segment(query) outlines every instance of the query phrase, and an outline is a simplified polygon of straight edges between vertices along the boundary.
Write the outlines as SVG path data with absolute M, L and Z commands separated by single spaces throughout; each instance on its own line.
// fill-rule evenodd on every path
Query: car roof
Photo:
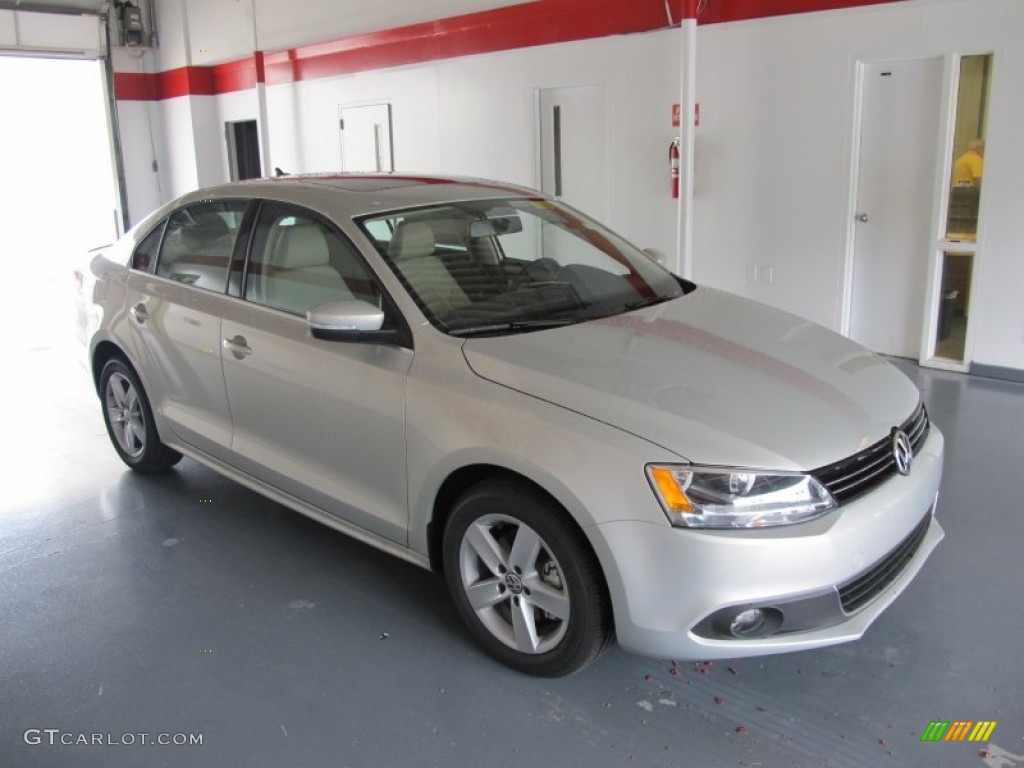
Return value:
M 503 182 L 469 177 L 394 173 L 322 173 L 284 176 L 223 184 L 195 191 L 175 201 L 177 205 L 218 198 L 251 198 L 256 197 L 297 202 L 331 202 L 331 207 L 353 216 L 378 212 L 447 202 L 512 197 L 537 197 L 542 194 L 532 189 Z

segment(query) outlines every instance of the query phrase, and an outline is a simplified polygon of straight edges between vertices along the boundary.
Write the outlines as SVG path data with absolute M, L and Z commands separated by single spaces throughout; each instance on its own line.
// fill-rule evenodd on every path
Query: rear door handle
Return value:
M 236 359 L 241 360 L 251 354 L 252 350 L 248 345 L 246 339 L 240 335 L 236 335 L 230 339 L 224 339 L 222 343 L 223 348 L 231 352 Z
M 141 302 L 130 308 L 129 312 L 139 324 L 144 324 L 150 317 L 145 304 Z

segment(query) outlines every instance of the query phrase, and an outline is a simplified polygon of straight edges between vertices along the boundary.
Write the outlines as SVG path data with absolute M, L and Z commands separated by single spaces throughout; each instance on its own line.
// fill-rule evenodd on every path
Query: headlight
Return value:
M 822 515 L 838 506 L 830 494 L 818 480 L 808 474 L 679 465 L 648 465 L 646 469 L 649 480 L 671 523 L 676 526 L 703 528 L 750 528 L 778 526 L 804 522 Z

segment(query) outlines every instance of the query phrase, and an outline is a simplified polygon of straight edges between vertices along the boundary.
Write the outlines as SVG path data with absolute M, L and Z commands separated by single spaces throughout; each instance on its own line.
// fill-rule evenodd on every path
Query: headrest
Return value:
M 298 269 L 321 266 L 329 264 L 329 250 L 323 230 L 315 224 L 298 224 L 285 229 L 276 257 L 273 261 L 273 265 L 279 269 Z
M 428 224 L 421 222 L 405 222 L 398 227 L 389 245 L 389 254 L 395 261 L 433 255 L 435 251 L 435 243 L 434 232 Z

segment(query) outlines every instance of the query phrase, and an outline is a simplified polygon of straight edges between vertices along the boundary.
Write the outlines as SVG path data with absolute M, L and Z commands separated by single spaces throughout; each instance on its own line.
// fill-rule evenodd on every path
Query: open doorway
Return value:
M 943 234 L 938 243 L 938 296 L 934 297 L 929 352 L 924 362 L 929 366 L 966 370 L 970 360 L 969 327 L 972 285 L 980 256 L 979 241 L 979 226 L 983 188 L 985 145 L 988 117 L 988 99 L 993 59 L 991 54 L 961 56 L 957 69 L 956 104 L 952 151 L 949 160 L 951 168 L 947 186 L 949 191 Z
M 50 348 L 59 340 L 70 339 L 72 274 L 87 250 L 113 242 L 117 235 L 117 196 L 106 111 L 102 66 L 97 60 L 0 57 L 0 102 L 6 107 L 0 125 L 0 145 L 5 149 L 0 184 L 0 208 L 4 225 L 0 228 L 0 254 L 5 282 L 16 289 L 6 291 L 0 306 L 0 327 L 17 330 L 19 343 L 34 348 Z
M 241 121 L 227 122 L 225 126 L 228 151 L 230 180 L 237 181 L 262 177 L 258 125 L 256 120 L 245 120 Z

